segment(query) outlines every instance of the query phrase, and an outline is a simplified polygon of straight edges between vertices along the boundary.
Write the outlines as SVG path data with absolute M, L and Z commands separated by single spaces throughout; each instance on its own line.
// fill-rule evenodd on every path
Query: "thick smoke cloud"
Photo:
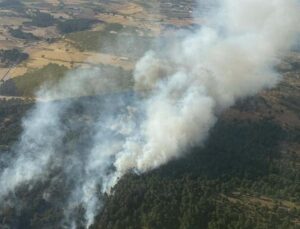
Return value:
M 299 30 L 297 23 L 299 19 L 298 12 L 299 7 L 297 2 L 276 0 L 270 1 L 258 1 L 246 0 L 238 2 L 231 0 L 223 1 L 220 12 L 210 22 L 209 26 L 204 26 L 201 30 L 189 35 L 181 42 L 176 44 L 162 54 L 150 51 L 137 63 L 134 76 L 136 88 L 148 92 L 147 98 L 143 102 L 146 114 L 141 126 L 139 136 L 142 136 L 143 142 L 129 139 L 125 145 L 124 151 L 118 154 L 115 164 L 117 171 L 121 174 L 131 169 L 135 168 L 142 172 L 155 168 L 174 158 L 180 157 L 186 148 L 200 143 L 207 135 L 210 128 L 214 123 L 217 115 L 223 110 L 234 104 L 237 99 L 253 95 L 262 89 L 273 87 L 280 79 L 279 75 L 273 69 L 278 60 L 280 54 L 287 50 L 293 42 Z M 160 61 L 160 56 L 164 57 Z
M 184 37 L 174 42 L 165 49 L 148 51 L 137 63 L 133 76 L 134 85 L 131 92 L 115 93 L 111 95 L 105 94 L 118 87 L 122 79 L 105 74 L 100 69 L 86 70 L 78 70 L 67 75 L 58 85 L 51 87 L 44 86 L 38 93 L 40 100 L 23 120 L 24 132 L 13 150 L 16 154 L 16 158 L 10 160 L 7 167 L 0 174 L 0 200 L 21 185 L 28 184 L 44 178 L 55 168 L 61 168 L 65 175 L 66 182 L 71 188 L 65 209 L 65 221 L 61 223 L 68 228 L 76 228 L 74 212 L 78 206 L 83 206 L 85 210 L 86 227 L 92 224 L 94 218 L 101 206 L 101 195 L 109 191 L 125 173 L 133 171 L 140 173 L 155 169 L 171 160 L 184 156 L 190 147 L 201 145 L 208 136 L 210 128 L 214 125 L 220 112 L 234 104 L 236 100 L 253 95 L 263 89 L 274 87 L 281 77 L 273 70 L 280 56 L 290 48 L 299 32 L 299 5 L 296 0 L 245 0 L 241 1 L 225 0 L 220 3 L 219 10 L 206 20 L 206 25 L 197 31 L 187 33 Z M 83 111 L 93 113 L 96 118 L 88 122 L 88 134 L 80 138 L 78 146 L 71 153 L 63 154 L 67 150 L 64 142 L 69 132 L 81 130 L 81 125 L 68 120 L 68 112 L 79 103 Z M 77 101 L 83 96 L 94 96 L 98 98 L 85 98 L 82 103 Z

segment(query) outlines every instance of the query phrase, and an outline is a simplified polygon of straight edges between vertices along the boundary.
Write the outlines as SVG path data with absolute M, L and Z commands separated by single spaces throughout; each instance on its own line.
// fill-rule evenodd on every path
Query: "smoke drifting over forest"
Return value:
M 204 26 L 199 30 L 185 33 L 184 38 L 169 42 L 173 44 L 162 50 L 151 49 L 137 62 L 133 76 L 134 85 L 132 91 L 104 94 L 108 87 L 114 89 L 121 79 L 117 77 L 111 77 L 98 68 L 87 70 L 82 69 L 71 72 L 55 86 L 50 87 L 44 86 L 37 93 L 38 97 L 47 101 L 37 103 L 33 109 L 23 119 L 23 132 L 18 143 L 12 149 L 13 158 L 5 159 L 6 167 L 1 170 L 0 179 L 0 201 L 4 204 L 13 204 L 6 198 L 8 194 L 24 184 L 34 185 L 37 181 L 51 177 L 51 173 L 58 169 L 63 171 L 65 185 L 71 188 L 70 195 L 66 198 L 65 221 L 61 223 L 68 228 L 76 228 L 74 210 L 81 205 L 85 210 L 86 227 L 92 224 L 94 218 L 101 206 L 101 195 L 111 189 L 126 172 L 142 173 L 156 168 L 171 160 L 184 156 L 191 147 L 203 144 L 218 116 L 223 110 L 233 105 L 236 100 L 253 95 L 264 89 L 273 87 L 280 81 L 280 77 L 274 69 L 279 60 L 280 55 L 289 50 L 299 33 L 299 5 L 296 0 L 245 0 L 241 1 L 225 0 L 220 3 L 219 8 L 212 11 Z M 69 112 L 79 104 L 83 113 L 91 113 L 96 117 L 85 126 L 88 134 L 80 137 L 77 143 L 65 143 L 71 132 L 81 132 L 82 120 L 72 121 L 68 120 Z M 50 198 L 45 190 L 45 199 Z M 79 99 L 85 95 L 84 101 Z

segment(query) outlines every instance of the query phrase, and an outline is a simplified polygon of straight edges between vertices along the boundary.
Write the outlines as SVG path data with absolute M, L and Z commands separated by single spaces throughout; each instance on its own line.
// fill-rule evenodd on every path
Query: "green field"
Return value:
M 67 67 L 56 64 L 48 64 L 48 65 L 40 69 L 33 70 L 24 74 L 24 75 L 11 79 L 7 81 L 0 86 L 0 95 L 19 96 L 27 96 L 29 97 L 34 96 L 35 93 L 42 84 L 46 82 L 52 84 L 56 82 L 64 76 L 68 70 Z
M 55 84 L 67 74 L 67 72 L 71 70 L 64 66 L 56 64 L 48 64 L 48 65 L 40 69 L 33 70 L 24 74 L 24 75 L 5 81 L 0 87 L 0 95 L 14 96 L 18 96 L 33 97 L 42 84 L 46 84 L 50 87 Z M 121 68 L 109 66 L 99 65 L 102 75 L 112 78 L 114 83 L 111 86 L 111 88 L 107 88 L 107 92 L 117 92 L 127 90 L 132 87 L 132 82 L 131 78 L 132 74 L 130 71 L 126 71 Z M 98 82 L 101 83 L 101 81 Z
M 152 43 L 152 38 L 145 36 L 139 36 L 136 28 L 132 27 L 124 27 L 118 24 L 107 24 L 103 30 L 99 31 L 83 31 L 79 32 L 71 33 L 65 36 L 65 38 L 72 41 L 74 45 L 82 51 L 100 52 L 113 54 L 121 56 L 126 56 L 134 58 L 137 58 L 144 54 L 144 52 L 150 48 Z

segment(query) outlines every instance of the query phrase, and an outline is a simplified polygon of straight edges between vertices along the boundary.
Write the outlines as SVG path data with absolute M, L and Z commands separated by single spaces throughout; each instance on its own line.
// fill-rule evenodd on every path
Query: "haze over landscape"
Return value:
M 152 0 L 148 1 L 88 0 L 0 0 L 0 228 L 30 229 L 35 228 L 147 229 L 252 228 L 300 228 L 300 106 L 299 0 L 226 0 L 204 1 Z

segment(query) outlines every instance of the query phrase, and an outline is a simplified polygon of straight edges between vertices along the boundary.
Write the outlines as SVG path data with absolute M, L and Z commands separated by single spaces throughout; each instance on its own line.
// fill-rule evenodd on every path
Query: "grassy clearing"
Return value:
M 35 70 L 28 72 L 23 75 L 9 80 L 4 83 L 0 86 L 0 94 L 4 95 L 17 96 L 26 96 L 30 97 L 35 95 L 34 94 L 43 83 L 47 82 L 51 84 L 55 83 L 65 75 L 68 70 L 68 68 L 64 66 L 56 64 L 48 64 L 48 65 L 40 69 Z
M 28 72 L 21 76 L 13 78 L 4 82 L 0 87 L 0 95 L 9 96 L 15 96 L 34 97 L 35 93 L 39 88 L 42 84 L 47 83 L 51 88 L 51 85 L 55 85 L 58 81 L 64 77 L 69 70 L 70 69 L 62 65 L 54 64 L 49 64 L 45 66 L 45 67 Z M 108 89 L 107 87 L 107 92 L 112 93 L 110 92 L 117 93 L 115 92 L 125 91 L 132 88 L 132 75 L 131 71 L 127 71 L 119 67 L 107 66 L 103 65 L 99 65 L 101 72 L 104 76 L 112 78 L 112 83 Z M 97 80 L 93 83 L 101 84 L 101 77 Z
M 80 32 L 72 33 L 66 36 L 67 39 L 69 39 L 74 42 L 75 46 L 81 50 L 82 51 L 95 51 L 99 49 L 100 47 L 100 38 L 102 34 L 102 32 L 98 31 L 86 31 L 84 32 Z
M 97 52 L 108 53 L 113 54 L 119 56 L 125 56 L 133 58 L 137 58 L 144 54 L 144 52 L 150 48 L 152 42 L 152 38 L 144 36 L 139 36 L 139 32 L 136 28 L 132 27 L 124 27 L 118 24 L 107 24 L 103 30 L 99 31 L 85 31 L 73 33 L 66 35 L 66 39 L 71 40 L 76 47 L 83 51 Z

